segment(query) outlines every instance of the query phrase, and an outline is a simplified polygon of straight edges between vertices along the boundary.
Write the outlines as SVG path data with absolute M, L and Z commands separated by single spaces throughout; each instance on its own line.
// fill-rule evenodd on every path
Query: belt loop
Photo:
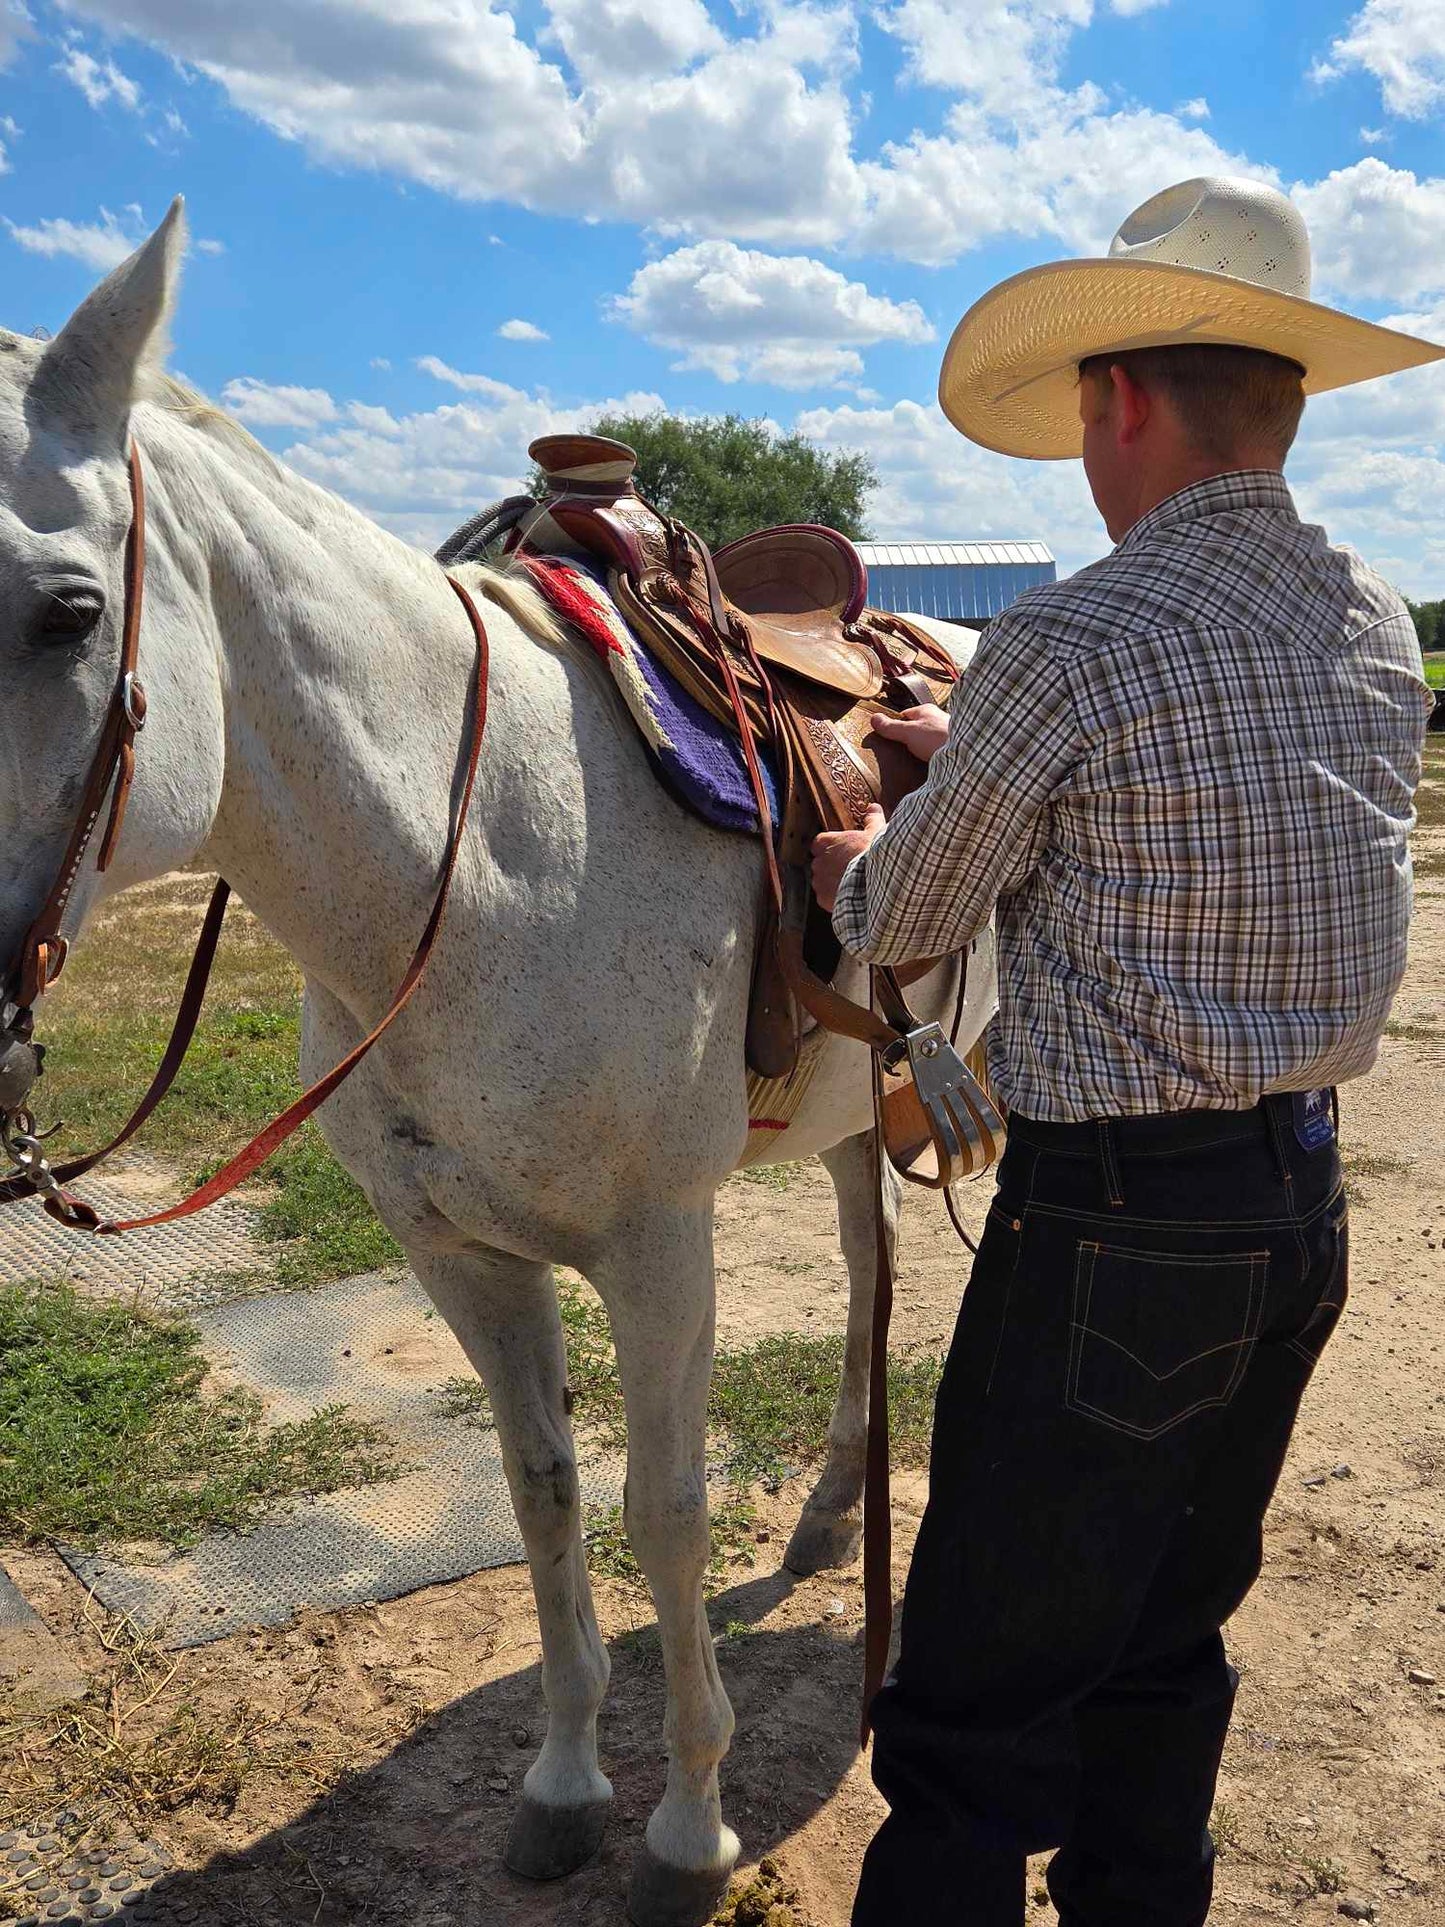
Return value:
M 1110 1120 L 1106 1118 L 1098 1118 L 1096 1123 L 1100 1161 L 1105 1186 L 1111 1207 L 1115 1209 L 1123 1209 L 1124 1200 L 1117 1162 L 1115 1139 Z
M 1260 1100 L 1260 1107 L 1264 1113 L 1271 1145 L 1279 1177 L 1283 1185 L 1292 1193 L 1293 1176 L 1281 1116 L 1283 1105 L 1292 1102 L 1291 1098 L 1268 1095 Z

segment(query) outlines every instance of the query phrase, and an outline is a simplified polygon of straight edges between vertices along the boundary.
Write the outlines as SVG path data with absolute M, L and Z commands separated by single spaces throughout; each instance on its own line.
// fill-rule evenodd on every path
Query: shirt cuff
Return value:
M 832 917 L 833 929 L 839 940 L 850 953 L 865 960 L 869 945 L 867 898 L 867 851 L 853 859 L 846 868 L 840 881 Z

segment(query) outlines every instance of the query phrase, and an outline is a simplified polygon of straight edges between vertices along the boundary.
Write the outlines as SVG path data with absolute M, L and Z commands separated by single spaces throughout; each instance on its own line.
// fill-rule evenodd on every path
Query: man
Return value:
M 1262 1526 L 1303 1390 L 1346 1298 L 1346 1222 L 1330 1088 L 1369 1069 L 1404 963 L 1412 884 L 1407 844 L 1428 699 L 1413 624 L 1395 591 L 1297 516 L 1281 471 L 1309 391 L 1436 359 L 1443 350 L 1310 303 L 1304 223 L 1285 198 L 1250 183 L 1200 180 L 1165 191 L 1128 218 L 1107 260 L 1051 264 L 995 288 L 960 323 L 942 370 L 941 402 L 965 434 L 1003 452 L 1054 458 L 1078 452 L 1115 549 L 1104 561 L 1020 599 L 990 627 L 953 707 L 876 725 L 932 760 L 924 787 L 859 832 L 818 838 L 814 882 L 843 942 L 861 958 L 894 963 L 955 951 L 995 914 L 1001 979 L 990 1074 L 1011 1111 L 1009 1144 L 938 1397 L 929 1502 L 907 1584 L 898 1665 L 874 1705 L 874 1777 L 892 1809 L 864 1861 L 855 1927 L 1019 1927 L 1027 1854 L 1057 1847 L 1049 1882 L 1064 1927 L 1199 1927 L 1210 1907 L 1214 1853 L 1206 1827 L 1236 1684 L 1219 1631 L 1258 1576 Z

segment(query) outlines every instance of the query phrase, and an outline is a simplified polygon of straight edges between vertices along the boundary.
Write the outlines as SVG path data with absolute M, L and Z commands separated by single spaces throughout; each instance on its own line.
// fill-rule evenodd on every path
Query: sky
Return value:
M 978 450 L 947 425 L 934 400 L 941 352 L 958 317 L 993 282 L 1036 262 L 1104 251 L 1127 212 L 1166 184 L 1200 174 L 1251 175 L 1292 194 L 1312 231 L 1315 298 L 1445 340 L 1445 1 L 1035 0 L 244 0 L 0 0 L 0 324 L 55 331 L 83 294 L 185 194 L 193 237 L 173 333 L 175 366 L 290 462 L 409 539 L 430 546 L 479 505 L 516 488 L 534 435 L 581 425 L 604 407 L 754 414 L 872 458 L 881 479 L 869 520 L 879 538 L 1042 538 L 1070 570 L 1107 549 L 1078 463 L 1024 463 Z M 1445 363 L 1313 400 L 1289 468 L 1303 509 L 1415 597 L 1445 596 Z

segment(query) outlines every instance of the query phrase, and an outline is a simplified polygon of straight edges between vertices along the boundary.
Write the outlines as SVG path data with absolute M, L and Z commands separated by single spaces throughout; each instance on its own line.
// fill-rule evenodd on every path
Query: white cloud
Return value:
M 392 440 L 403 433 L 402 425 L 383 407 L 352 401 L 345 411 L 348 418 L 362 428 L 372 433 Z
M 1211 118 L 1211 111 L 1208 100 L 1201 95 L 1180 104 L 1175 110 L 1176 115 L 1183 120 L 1203 121 Z
M 549 0 L 550 24 L 542 38 L 561 47 L 576 71 L 585 79 L 627 79 L 645 75 L 665 75 L 723 47 L 725 41 L 700 0 Z
M 458 371 L 437 357 L 429 355 L 417 358 L 417 368 L 435 379 L 465 393 L 481 395 L 499 403 L 509 402 L 519 397 L 523 391 L 481 373 Z
M 746 378 L 792 388 L 825 386 L 861 376 L 864 364 L 856 349 L 889 340 L 917 344 L 934 339 L 934 329 L 917 302 L 894 302 L 808 256 L 774 256 L 721 241 L 708 241 L 679 249 L 637 270 L 626 294 L 613 298 L 611 313 L 644 338 L 680 353 L 679 369 L 704 368 L 726 382 Z
M 195 245 L 199 252 L 211 256 L 221 256 L 227 251 L 224 241 L 211 237 L 201 237 L 196 240 Z
M 580 92 L 496 0 L 348 0 L 342 32 L 334 0 L 258 0 L 240 9 L 227 0 L 72 0 L 71 10 L 111 30 L 148 39 L 219 83 L 235 105 L 326 162 L 385 171 L 472 201 L 501 198 L 538 210 L 689 226 L 725 226 L 756 236 L 810 229 L 833 234 L 852 187 L 850 108 L 837 81 L 856 59 L 853 7 L 768 0 L 751 35 L 724 41 L 683 69 L 591 76 Z M 636 29 L 654 33 L 661 59 L 679 60 L 700 35 L 679 37 L 667 7 L 617 0 Z M 555 37 L 588 35 L 584 8 L 558 0 L 550 11 Z
M 1274 170 L 1226 147 L 1207 130 L 1202 98 L 1168 112 L 1062 78 L 1071 40 L 1103 10 L 1104 0 L 871 0 L 876 18 L 902 49 L 909 74 L 942 94 L 938 118 L 870 153 L 859 142 L 865 103 L 854 104 L 862 0 L 760 0 L 727 14 L 698 0 L 541 0 L 542 22 L 511 0 L 345 0 L 346 33 L 337 33 L 335 0 L 69 0 L 70 11 L 161 45 L 185 67 L 211 75 L 236 105 L 326 162 L 377 170 L 467 199 L 493 198 L 573 217 L 641 222 L 669 236 L 763 242 L 781 251 L 844 248 L 943 266 L 1000 237 L 1026 238 L 1066 253 L 1102 252 L 1124 213 L 1167 181 L 1210 172 L 1279 180 Z M 1345 295 L 1412 302 L 1438 287 L 1440 183 L 1367 159 L 1297 190 L 1314 229 L 1322 286 Z M 650 332 L 696 365 L 793 384 L 807 373 L 798 340 L 814 343 L 817 380 L 856 383 L 867 341 L 847 333 L 775 330 L 735 347 L 688 327 Z M 1424 76 L 1429 39 L 1419 22 L 1442 16 L 1444 0 L 1371 0 L 1335 49 L 1374 47 L 1389 27 Z M 119 259 L 119 242 L 102 234 L 70 245 Z M 39 228 L 36 243 L 58 251 L 66 237 Z
M 558 408 L 547 396 L 491 384 L 498 391 L 394 419 L 384 411 L 351 405 L 341 420 L 311 432 L 284 450 L 285 459 L 301 473 L 347 497 L 395 532 L 429 549 L 482 505 L 518 490 L 527 472 L 526 446 L 538 435 L 576 430 L 602 412 L 651 413 L 664 406 L 660 395 L 634 392 L 581 407 Z
M 390 371 L 393 365 L 388 357 L 372 357 L 369 364 L 372 369 L 380 371 Z
M 102 207 L 99 223 L 77 223 L 62 217 L 45 218 L 30 226 L 20 226 L 7 218 L 6 223 L 14 240 L 27 251 L 49 257 L 71 257 L 98 272 L 108 272 L 129 256 L 146 236 L 139 206 L 124 209 L 124 221 Z
M 805 409 L 793 426 L 832 450 L 858 450 L 870 456 L 881 482 L 868 510 L 870 527 L 879 539 L 1041 539 L 1048 542 L 1066 571 L 1104 554 L 1109 545 L 1090 499 L 1080 464 L 1015 462 L 977 447 L 953 430 L 935 403 L 903 400 L 879 407 L 846 406 Z
M 1386 141 L 1388 137 L 1385 129 L 1361 126 L 1359 130 L 1359 138 L 1365 146 L 1376 146 Z
M 1203 128 L 1186 126 L 1173 116 L 1138 106 L 1103 113 L 1076 95 L 1045 98 L 1008 132 L 983 111 L 961 103 L 950 116 L 950 132 L 939 136 L 914 135 L 907 143 L 887 145 L 881 160 L 860 165 L 872 205 L 858 240 L 863 247 L 941 266 L 985 242 L 1009 234 L 1051 238 L 1073 253 L 1103 253 L 1124 215 L 1167 181 L 1205 174 L 1248 176 L 1275 183 L 1274 171 L 1224 149 Z
M 12 64 L 22 42 L 34 36 L 33 18 L 21 0 L 0 0 L 0 70 Z
M 130 112 L 138 112 L 141 104 L 141 90 L 137 82 L 122 72 L 111 58 L 99 60 L 73 42 L 64 47 L 54 70 L 80 91 L 91 107 L 98 109 L 112 100 Z
M 899 0 L 880 14 L 880 23 L 904 45 L 910 74 L 923 83 L 964 93 L 1004 112 L 1015 111 L 1055 85 L 1072 32 L 1090 24 L 1094 0 Z
M 1311 77 L 1324 83 L 1351 69 L 1370 73 L 1379 83 L 1384 104 L 1393 115 L 1422 120 L 1445 101 L 1445 0 L 1368 0 L 1343 34 L 1332 43 L 1328 55 L 1315 63 Z
M 1298 184 L 1290 191 L 1309 225 L 1318 289 L 1362 298 L 1408 302 L 1445 288 L 1445 178 L 1420 179 L 1410 170 L 1393 168 L 1371 155 L 1312 184 Z
M 520 318 L 513 318 L 502 323 L 496 330 L 498 336 L 507 340 L 522 342 L 544 342 L 550 340 L 550 335 L 534 323 Z
M 244 376 L 227 381 L 221 393 L 222 401 L 238 418 L 254 427 L 312 427 L 335 420 L 339 411 L 331 395 L 325 390 L 285 384 L 271 384 L 254 377 Z

